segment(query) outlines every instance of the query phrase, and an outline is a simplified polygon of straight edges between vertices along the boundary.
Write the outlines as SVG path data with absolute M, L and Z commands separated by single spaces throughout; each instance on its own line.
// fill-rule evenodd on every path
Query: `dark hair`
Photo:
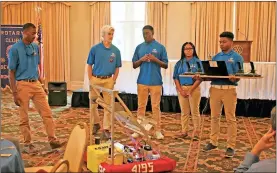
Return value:
M 27 23 L 23 25 L 23 31 L 30 28 L 30 27 L 35 28 L 37 27 L 33 24 L 31 23 Z
M 234 34 L 232 32 L 226 31 L 224 33 L 223 31 L 220 35 L 220 37 L 226 37 L 232 40 L 234 39 Z
M 145 25 L 142 30 L 147 29 L 151 30 L 154 35 L 154 30 L 152 26 L 150 25 Z
M 271 114 L 271 125 L 272 129 L 276 131 L 276 106 L 272 109 Z
M 180 60 L 184 59 L 185 57 L 186 59 L 186 56 L 184 52 L 184 49 L 187 44 L 190 44 L 192 46 L 193 50 L 193 57 L 194 55 L 197 59 L 198 57 L 198 56 L 196 52 L 196 50 L 194 44 L 190 42 L 187 42 L 183 44 L 181 50 L 181 59 Z

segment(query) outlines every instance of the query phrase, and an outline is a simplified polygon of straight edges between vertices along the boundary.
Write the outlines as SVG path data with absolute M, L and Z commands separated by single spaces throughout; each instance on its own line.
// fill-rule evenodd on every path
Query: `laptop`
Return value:
M 226 65 L 225 61 L 202 61 L 203 69 L 204 69 L 204 73 L 205 75 L 220 76 L 229 76 Z

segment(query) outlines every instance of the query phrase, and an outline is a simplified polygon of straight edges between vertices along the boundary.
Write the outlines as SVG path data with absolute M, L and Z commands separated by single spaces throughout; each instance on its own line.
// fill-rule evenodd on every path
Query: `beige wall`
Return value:
M 166 46 L 168 54 L 169 59 L 176 60 L 176 59 L 180 59 L 181 49 L 182 44 L 188 41 L 192 41 L 190 40 L 191 28 L 191 2 L 169 2 L 168 7 L 168 20 L 167 41 L 167 46 Z
M 86 60 L 90 49 L 90 9 L 89 2 L 69 2 L 71 3 L 70 16 L 70 34 L 71 64 L 70 69 L 71 67 L 71 80 L 73 84 L 71 85 L 75 85 L 79 82 L 84 80 L 84 65 L 86 64 Z
M 90 9 L 89 2 L 71 2 L 70 19 L 70 28 L 71 66 L 71 89 L 77 89 L 82 87 L 82 83 L 84 79 L 84 68 L 86 61 L 90 48 Z M 180 50 L 183 43 L 190 40 L 190 35 L 191 31 L 190 22 L 191 15 L 190 2 L 169 2 L 168 7 L 168 21 L 167 50 L 169 59 L 180 59 Z

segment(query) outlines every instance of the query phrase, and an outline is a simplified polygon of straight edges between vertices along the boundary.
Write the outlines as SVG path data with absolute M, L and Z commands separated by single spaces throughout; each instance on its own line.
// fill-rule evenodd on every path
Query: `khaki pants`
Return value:
M 223 104 L 228 128 L 227 147 L 227 148 L 231 148 L 234 149 L 236 144 L 237 130 L 236 116 L 235 114 L 237 101 L 237 97 L 236 88 L 230 89 L 219 89 L 212 87 L 210 89 L 210 96 L 211 118 L 211 128 L 210 141 L 213 145 L 218 146 L 218 138 L 220 134 L 220 118 Z
M 105 79 L 95 78 L 97 77 L 92 76 L 90 80 L 90 83 L 96 85 L 109 89 L 113 89 L 114 87 L 114 81 L 112 77 Z M 109 111 L 105 109 L 104 110 L 103 128 L 103 129 L 108 130 L 110 129 L 111 125 L 111 115 Z M 105 103 L 110 104 L 111 102 L 111 98 L 108 92 L 102 92 Z M 94 113 L 94 124 L 99 124 L 100 122 L 100 120 L 98 110 Z M 93 91 L 90 91 L 90 97 L 93 97 L 98 95 Z M 94 107 L 99 105 L 95 103 Z
M 200 126 L 200 115 L 199 106 L 201 98 L 201 94 L 200 87 L 198 87 L 190 94 L 192 95 L 187 98 L 183 97 L 178 91 L 178 97 L 181 110 L 181 119 L 182 133 L 186 133 L 188 129 L 189 119 L 189 115 L 191 114 L 194 127 L 194 130 L 197 131 Z M 182 89 L 187 90 L 188 90 L 193 86 L 182 86 Z
M 28 114 L 29 104 L 31 98 L 35 106 L 42 118 L 45 126 L 47 135 L 49 140 L 52 140 L 56 138 L 55 136 L 54 127 L 54 122 L 52 117 L 52 113 L 49 105 L 47 101 L 45 92 L 42 87 L 39 81 L 35 82 L 17 81 L 16 86 L 17 84 L 17 89 L 19 100 L 20 105 L 19 109 L 20 123 L 20 128 L 21 132 L 23 135 L 24 139 L 24 143 L 30 143 L 31 141 L 31 136 L 29 122 Z
M 146 108 L 148 100 L 149 92 L 150 94 L 152 111 L 154 119 L 157 123 L 156 127 L 155 128 L 158 132 L 160 129 L 160 119 L 161 115 L 160 108 L 160 102 L 161 98 L 162 86 L 161 85 L 157 86 L 150 86 L 138 84 L 138 106 L 137 115 L 138 117 L 142 117 L 145 116 Z

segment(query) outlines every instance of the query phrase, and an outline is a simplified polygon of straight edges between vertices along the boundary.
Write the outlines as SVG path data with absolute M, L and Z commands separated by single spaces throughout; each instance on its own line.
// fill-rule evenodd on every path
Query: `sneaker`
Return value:
M 235 152 L 232 148 L 227 148 L 225 155 L 226 158 L 232 158 L 234 156 Z
M 38 150 L 33 144 L 24 144 L 22 151 L 24 153 L 31 154 L 38 153 L 39 152 L 39 148 Z
M 163 139 L 164 139 L 164 137 L 160 131 L 156 131 L 155 134 L 156 139 L 160 140 Z
M 205 151 L 209 151 L 217 148 L 217 146 L 212 145 L 214 144 L 209 143 L 202 149 Z
M 131 136 L 134 138 L 138 138 L 140 135 L 137 133 L 133 133 Z
M 199 139 L 199 138 L 196 134 L 193 138 L 193 141 L 198 141 Z
M 188 133 L 182 133 L 180 137 L 184 139 L 188 137 Z
M 49 143 L 52 149 L 59 148 L 64 145 L 65 142 L 62 142 L 56 139 L 54 140 L 49 141 Z
M 100 129 L 100 127 L 101 129 L 100 124 L 94 124 L 93 129 L 93 135 L 97 134 L 97 133 Z

